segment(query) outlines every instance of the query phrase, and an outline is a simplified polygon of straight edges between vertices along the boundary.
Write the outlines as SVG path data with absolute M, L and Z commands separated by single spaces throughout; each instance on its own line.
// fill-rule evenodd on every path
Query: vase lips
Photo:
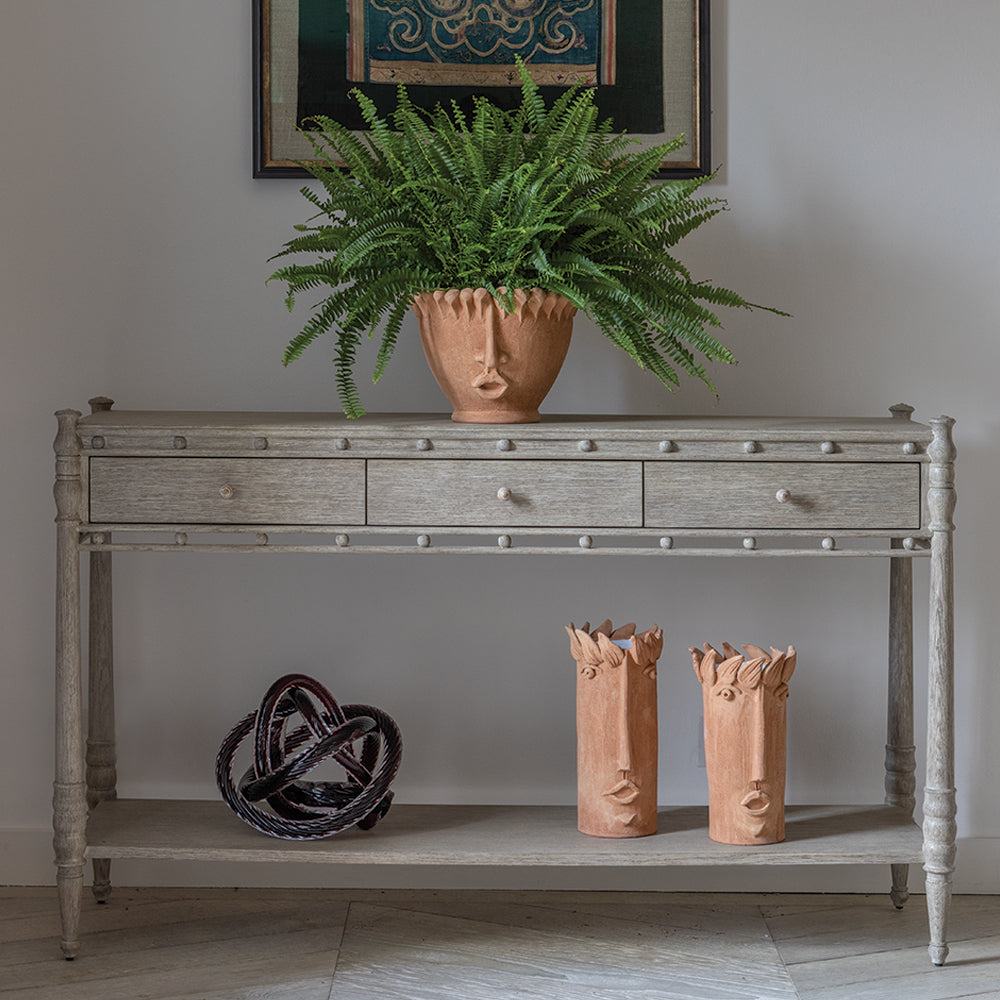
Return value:
M 638 783 L 630 776 L 625 778 L 612 787 L 606 790 L 603 794 L 617 802 L 626 805 L 634 802 L 640 793 L 640 788 Z
M 759 816 L 767 812 L 771 805 L 771 799 L 766 793 L 759 789 L 755 789 L 749 793 L 742 799 L 740 804 L 750 815 Z

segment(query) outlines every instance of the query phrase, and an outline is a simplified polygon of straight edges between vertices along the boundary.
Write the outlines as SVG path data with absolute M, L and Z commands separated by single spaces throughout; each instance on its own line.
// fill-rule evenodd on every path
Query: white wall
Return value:
M 1000 7 L 989 0 L 947 4 L 925 0 L 736 0 L 713 3 L 714 189 L 732 210 L 691 239 L 685 258 L 696 272 L 795 313 L 789 320 L 748 313 L 728 316 L 727 338 L 742 362 L 717 374 L 719 405 L 695 384 L 670 397 L 582 322 L 548 411 L 880 414 L 900 400 L 917 406 L 917 420 L 946 413 L 958 418 L 957 695 L 960 889 L 1000 891 L 1000 805 L 993 763 L 1000 758 L 1000 691 L 989 650 L 1000 649 L 998 550 L 990 512 L 1000 484 L 996 451 L 1000 236 L 1000 67 L 995 56 Z M 0 882 L 50 882 L 50 837 L 53 551 L 51 472 L 52 411 L 107 393 L 123 408 L 331 409 L 337 405 L 323 346 L 286 371 L 279 352 L 305 316 L 285 314 L 280 288 L 264 286 L 269 257 L 308 213 L 294 181 L 250 179 L 250 4 L 244 0 L 91 0 L 10 0 L 0 35 L 0 234 L 3 572 L 0 576 Z M 569 561 L 274 558 L 264 563 L 239 556 L 158 558 L 128 553 L 117 560 L 120 786 L 122 794 L 215 796 L 211 765 L 220 739 L 279 673 L 300 669 L 324 679 L 339 698 L 379 704 L 401 723 L 407 753 L 396 786 L 399 799 L 574 801 L 573 675 L 562 624 L 608 616 L 664 625 L 667 642 L 661 665 L 661 801 L 705 801 L 704 772 L 697 766 L 698 690 L 686 649 L 704 640 L 796 645 L 801 652 L 789 709 L 789 799 L 878 801 L 882 796 L 886 567 L 864 561 L 715 564 L 605 564 L 586 577 Z M 408 326 L 390 374 L 364 397 L 372 410 L 439 410 L 443 405 Z M 685 873 L 667 885 L 886 888 L 886 872 L 841 875 L 792 870 L 779 876 Z M 143 880 L 332 879 L 329 873 L 118 866 L 119 878 Z M 918 611 L 917 655 L 925 651 L 926 615 Z M 927 582 L 923 562 L 915 570 L 918 594 Z

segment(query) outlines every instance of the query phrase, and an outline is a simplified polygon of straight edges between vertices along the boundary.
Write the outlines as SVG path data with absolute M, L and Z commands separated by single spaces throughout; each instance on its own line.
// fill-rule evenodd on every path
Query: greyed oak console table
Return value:
M 953 778 L 953 451 L 950 417 L 917 424 L 903 405 L 883 419 L 676 417 L 549 417 L 534 425 L 458 425 L 445 416 L 380 416 L 352 422 L 333 415 L 113 411 L 111 399 L 97 398 L 88 417 L 62 409 L 55 444 L 58 543 L 55 846 L 65 956 L 76 954 L 85 859 L 93 860 L 96 898 L 107 899 L 111 858 L 145 858 L 415 865 L 628 866 L 891 863 L 892 900 L 904 904 L 909 863 L 925 863 L 932 961 L 943 964 L 956 835 Z M 583 560 L 640 555 L 670 562 L 688 557 L 889 559 L 889 692 L 884 805 L 788 807 L 785 843 L 745 848 L 710 842 L 705 808 L 672 807 L 661 810 L 658 835 L 628 840 L 590 838 L 576 832 L 574 807 L 429 807 L 398 805 L 375 830 L 301 844 L 268 838 L 247 827 L 220 802 L 116 800 L 112 656 L 111 558 L 117 550 L 164 552 L 322 552 L 342 559 L 358 552 L 557 554 Z M 912 559 L 930 557 L 930 616 L 927 771 L 922 835 L 913 821 L 915 778 L 912 685 Z M 90 569 L 88 727 L 85 751 L 81 675 L 80 552 L 88 552 Z

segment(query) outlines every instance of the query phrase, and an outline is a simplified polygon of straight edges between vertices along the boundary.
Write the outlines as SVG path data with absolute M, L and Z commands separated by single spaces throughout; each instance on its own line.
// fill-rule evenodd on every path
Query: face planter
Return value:
M 611 621 L 606 621 L 591 633 L 587 622 L 581 630 L 568 625 L 572 655 L 577 665 L 578 829 L 585 834 L 603 837 L 639 837 L 657 832 L 657 747 L 656 661 L 662 649 L 662 630 L 654 627 L 636 636 L 634 623 L 612 631 Z
M 452 419 L 459 422 L 488 423 L 537 422 L 540 418 L 538 407 L 553 384 L 568 351 L 576 307 L 560 295 L 536 289 L 515 292 L 516 312 L 507 315 L 486 288 L 440 290 L 416 295 L 411 305 L 418 318 L 421 340 L 430 369 L 453 408 Z
M 796 652 L 790 645 L 785 654 L 772 647 L 769 654 L 757 646 L 744 645 L 749 660 L 726 642 L 723 655 L 705 643 L 704 652 L 691 648 L 694 668 L 703 688 L 705 754 L 709 788 L 709 835 L 712 840 L 727 844 L 753 845 L 777 843 L 784 840 L 784 800 L 786 765 L 786 709 L 788 682 L 795 668 Z

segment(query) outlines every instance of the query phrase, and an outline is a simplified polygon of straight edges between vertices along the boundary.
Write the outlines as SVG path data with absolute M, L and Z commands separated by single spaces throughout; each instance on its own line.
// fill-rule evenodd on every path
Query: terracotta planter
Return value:
M 745 846 L 782 842 L 785 836 L 786 710 L 788 683 L 795 667 L 796 651 L 791 645 L 785 654 L 771 647 L 770 655 L 757 646 L 745 645 L 749 660 L 726 642 L 723 655 L 706 643 L 704 652 L 691 648 L 695 672 L 703 687 L 705 754 L 709 788 L 709 836 L 714 841 Z
M 657 728 L 656 661 L 662 649 L 662 631 L 656 626 L 636 636 L 634 623 L 612 631 L 611 621 L 606 621 L 591 633 L 587 622 L 581 630 L 568 625 L 572 655 L 577 664 L 577 702 L 578 829 L 585 834 L 602 837 L 640 837 L 657 832 Z
M 429 291 L 415 296 L 411 305 L 418 318 L 421 340 L 430 369 L 453 408 L 453 421 L 483 423 L 520 423 L 540 421 L 538 407 L 556 379 L 568 349 L 576 307 L 561 295 L 536 289 L 515 292 L 516 312 L 508 315 L 485 288 Z

